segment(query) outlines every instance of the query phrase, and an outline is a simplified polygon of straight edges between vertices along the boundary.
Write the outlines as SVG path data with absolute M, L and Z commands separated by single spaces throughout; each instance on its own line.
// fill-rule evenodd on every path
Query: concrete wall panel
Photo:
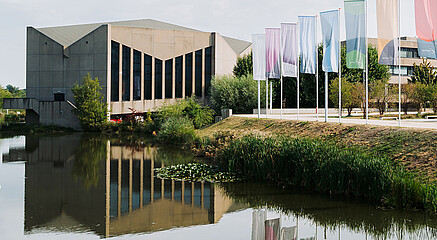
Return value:
M 93 69 L 96 71 L 106 71 L 107 67 L 107 54 L 97 54 L 97 53 L 93 55 Z
M 40 55 L 27 55 L 27 71 L 40 71 Z
M 63 88 L 65 86 L 64 83 L 64 72 L 62 71 L 53 71 L 52 74 L 52 87 L 55 88 Z
M 92 71 L 94 68 L 94 63 L 93 54 L 88 53 L 84 53 L 80 55 L 80 70 L 83 71 Z
M 33 72 L 28 71 L 26 76 L 28 80 L 26 87 L 26 89 L 33 88 L 37 88 L 39 87 L 39 83 L 40 75 L 38 71 L 31 71 Z M 28 92 L 27 93 L 28 95 Z
M 53 82 L 52 81 L 52 72 L 50 71 L 41 71 L 39 75 L 40 77 L 40 88 L 48 88 L 52 87 Z
M 27 47 L 26 52 L 27 50 L 27 55 L 38 54 L 39 54 L 40 50 L 39 47 L 40 49 L 39 37 L 41 33 L 34 28 L 32 27 L 28 27 L 27 30 Z

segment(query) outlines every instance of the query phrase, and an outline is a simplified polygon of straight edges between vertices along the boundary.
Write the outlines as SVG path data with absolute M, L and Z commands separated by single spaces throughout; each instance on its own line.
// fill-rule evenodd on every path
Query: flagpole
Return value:
M 297 120 L 299 120 L 299 116 L 300 94 L 300 84 L 299 79 L 300 81 L 300 76 L 299 72 L 300 72 L 298 69 L 297 74 Z M 299 21 L 297 24 L 297 33 L 299 30 Z M 299 67 L 299 57 L 297 60 L 297 64 Z M 297 43 L 299 47 L 299 38 L 297 39 L 298 43 Z M 298 51 L 298 57 L 299 55 L 299 49 Z
M 318 62 L 318 54 L 317 29 L 317 14 L 315 17 L 315 40 L 316 48 L 315 46 L 316 58 L 316 65 L 315 63 L 316 69 L 316 119 L 318 122 L 319 118 L 318 108 L 319 98 L 319 76 L 318 67 L 319 69 Z
M 368 23 L 367 12 L 367 1 L 365 1 L 365 16 L 366 20 L 365 21 L 365 42 L 366 54 L 365 65 L 366 63 L 365 70 L 365 77 L 366 95 L 366 125 L 368 124 L 369 106 L 369 99 L 368 94 L 369 96 L 368 87 L 368 46 L 367 27 Z
M 267 76 L 265 81 L 266 83 L 266 117 L 267 119 L 269 114 L 268 113 L 269 109 L 268 104 L 268 79 Z
M 339 53 L 339 65 L 338 69 L 339 73 L 339 123 L 341 123 L 342 110 L 341 97 L 341 49 L 340 32 L 340 12 L 341 8 L 339 8 L 338 15 L 339 33 L 338 31 L 339 47 L 338 51 Z
M 281 37 L 282 30 L 280 32 L 280 118 L 283 119 L 283 105 L 282 107 L 283 99 L 283 78 L 282 74 L 283 70 L 283 55 L 282 57 L 283 46 L 282 35 Z M 282 28 L 282 26 L 280 27 Z
M 261 82 L 262 81 L 258 80 L 258 118 L 259 118 L 261 110 Z
M 398 70 L 399 90 L 399 128 L 401 125 L 401 35 L 400 30 L 401 32 L 400 22 L 401 8 L 400 10 L 401 5 L 400 4 L 400 0 L 398 0 L 398 64 L 399 68 Z
M 273 114 L 272 109 L 273 111 L 272 101 L 273 87 L 272 82 L 270 82 L 270 114 Z
M 328 122 L 328 72 L 325 71 L 325 122 Z

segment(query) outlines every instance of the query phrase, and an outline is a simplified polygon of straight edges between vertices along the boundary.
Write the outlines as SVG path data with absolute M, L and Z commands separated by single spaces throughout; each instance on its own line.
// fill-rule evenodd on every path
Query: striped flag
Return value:
M 265 40 L 265 34 L 253 34 L 252 37 L 252 44 L 253 66 L 253 79 L 256 80 L 265 80 L 266 78 L 266 61 Z
M 355 68 L 364 69 L 365 65 L 366 49 L 366 42 L 365 29 L 366 25 L 365 6 L 365 0 L 346 0 L 344 3 L 345 18 L 346 28 L 346 64 L 348 68 Z
M 322 12 L 321 11 L 320 16 L 322 28 L 322 34 L 324 53 L 322 65 L 323 72 L 338 72 L 339 66 L 338 67 L 339 53 L 339 38 L 340 40 L 339 31 L 339 11 L 337 10 L 330 11 Z
M 267 78 L 271 79 L 272 78 L 280 79 L 280 28 L 266 28 L 265 42 L 266 58 L 266 66 Z
M 376 0 L 377 18 L 377 24 L 378 40 L 377 45 L 378 49 L 379 63 L 386 65 L 396 65 L 398 57 L 398 11 L 398 0 Z
M 436 47 L 437 43 L 437 1 L 433 0 L 415 0 L 415 13 L 416 31 L 418 46 L 418 52 L 420 57 L 430 58 L 437 59 L 437 51 Z
M 315 16 L 298 16 L 299 26 L 299 38 L 300 60 L 301 64 L 300 65 L 300 72 L 305 73 L 311 74 L 315 74 L 316 70 L 316 57 L 317 59 L 316 52 L 316 20 Z
M 282 53 L 281 51 L 282 59 L 282 75 L 286 77 L 297 77 L 298 58 L 297 37 L 297 23 L 281 23 L 281 46 Z

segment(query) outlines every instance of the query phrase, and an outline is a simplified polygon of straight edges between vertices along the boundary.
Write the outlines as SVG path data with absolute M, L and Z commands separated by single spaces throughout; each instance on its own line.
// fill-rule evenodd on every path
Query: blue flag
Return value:
M 315 16 L 298 16 L 299 26 L 299 36 L 300 58 L 301 63 L 300 68 L 300 72 L 305 73 L 311 74 L 315 74 L 316 68 L 316 38 L 316 27 Z
M 365 10 L 365 0 L 346 0 L 344 3 L 345 14 L 346 32 L 346 64 L 348 68 L 355 68 L 364 69 L 365 65 L 366 49 L 366 39 L 365 32 L 366 22 Z
M 323 49 L 324 57 L 323 55 L 322 70 L 325 72 L 338 72 L 339 48 L 339 38 L 340 40 L 339 31 L 339 14 L 338 10 L 332 10 L 334 11 L 321 12 L 320 15 L 322 29 Z

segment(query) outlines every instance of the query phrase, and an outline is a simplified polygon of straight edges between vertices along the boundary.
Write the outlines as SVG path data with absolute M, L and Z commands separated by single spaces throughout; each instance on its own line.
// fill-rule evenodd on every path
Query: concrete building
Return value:
M 71 89 L 75 83 L 80 83 L 89 72 L 93 78 L 98 77 L 103 88 L 104 99 L 108 104 L 112 115 L 131 114 L 131 109 L 147 111 L 156 109 L 164 104 L 193 95 L 197 96 L 202 102 L 207 103 L 212 75 L 231 74 L 237 58 L 250 53 L 252 43 L 223 36 L 214 32 L 205 32 L 149 19 L 43 28 L 27 27 L 26 99 L 6 99 L 3 106 L 8 109 L 26 109 L 26 122 L 48 125 L 58 125 L 80 129 L 79 122 L 72 112 L 74 101 Z

